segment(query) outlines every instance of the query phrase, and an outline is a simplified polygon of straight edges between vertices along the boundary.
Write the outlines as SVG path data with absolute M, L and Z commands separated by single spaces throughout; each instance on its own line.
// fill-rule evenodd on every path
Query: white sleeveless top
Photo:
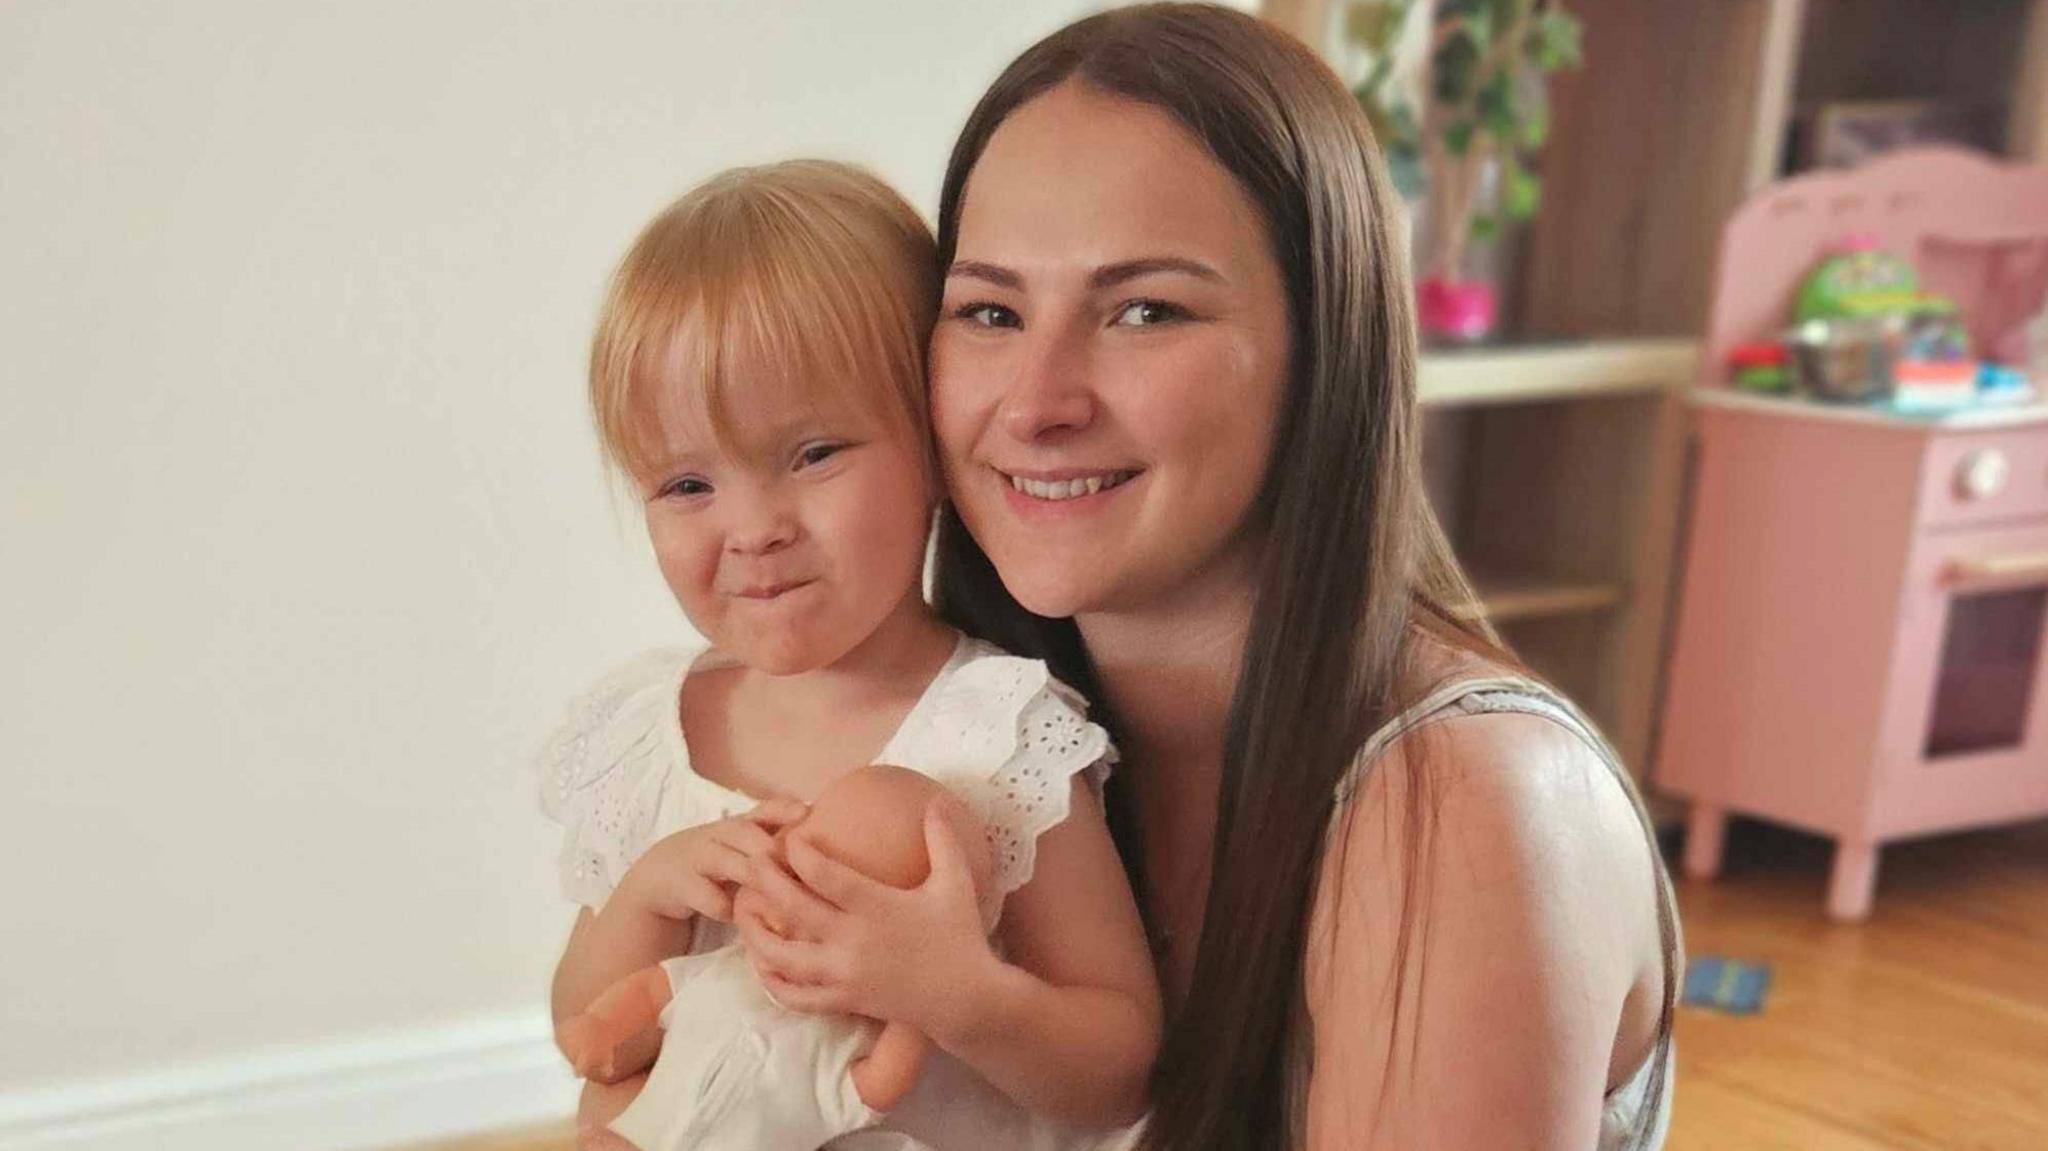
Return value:
M 928 774 L 966 802 L 987 827 L 996 859 L 995 896 L 983 910 L 992 929 L 1003 898 L 1030 880 L 1037 837 L 1067 817 L 1074 777 L 1086 779 L 1098 796 L 1116 755 L 1103 728 L 1086 720 L 1086 703 L 1037 661 L 1012 656 L 965 635 L 876 759 Z M 745 813 L 758 801 L 694 773 L 680 722 L 680 691 L 689 674 L 734 663 L 727 654 L 703 647 L 649 651 L 605 678 L 572 705 L 568 719 L 545 744 L 539 762 L 542 809 L 564 829 L 559 878 L 568 899 L 599 909 L 633 862 L 654 842 L 679 830 Z M 936 1050 L 912 1093 L 877 1127 L 832 1141 L 834 1151 L 985 1148 L 991 1151 L 1059 1151 L 1076 1146 L 1074 1138 L 1029 1114 L 963 1064 Z M 693 936 L 692 955 L 714 950 L 734 938 L 730 926 L 706 919 Z

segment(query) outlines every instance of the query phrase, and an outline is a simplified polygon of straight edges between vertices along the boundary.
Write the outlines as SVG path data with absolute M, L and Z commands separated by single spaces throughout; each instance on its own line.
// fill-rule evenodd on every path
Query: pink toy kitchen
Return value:
M 1898 152 L 1859 168 L 1786 179 L 1751 197 L 1726 223 L 1693 405 L 1691 493 L 1662 713 L 1657 787 L 1690 803 L 1683 865 L 1690 876 L 1709 879 L 1720 869 L 1727 819 L 1747 816 L 1825 836 L 1835 845 L 1825 909 L 1834 919 L 1863 919 L 1879 895 L 1880 851 L 1891 842 L 2048 816 L 2048 379 L 2048 167 L 2019 166 L 1955 148 Z

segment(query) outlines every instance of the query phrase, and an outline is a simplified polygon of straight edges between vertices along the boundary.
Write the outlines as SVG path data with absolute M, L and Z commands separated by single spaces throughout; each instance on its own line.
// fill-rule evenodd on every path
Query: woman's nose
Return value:
M 1096 414 L 1097 400 L 1081 341 L 1067 334 L 1050 334 L 1020 366 L 1004 395 L 998 416 L 1006 432 L 1018 440 L 1027 442 L 1087 428 Z

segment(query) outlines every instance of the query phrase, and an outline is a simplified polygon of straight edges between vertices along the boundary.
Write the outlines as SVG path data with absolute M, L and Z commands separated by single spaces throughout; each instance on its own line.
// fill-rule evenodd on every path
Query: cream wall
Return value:
M 0 1099 L 51 1085 L 538 1009 L 568 914 L 553 890 L 553 835 L 538 817 L 525 759 L 569 692 L 633 649 L 683 633 L 631 529 L 609 504 L 580 402 L 580 358 L 602 277 L 642 221 L 688 182 L 727 164 L 812 152 L 870 163 L 930 211 L 950 137 L 987 80 L 1023 44 L 1089 5 L 900 0 L 807 3 L 139 3 L 0 2 L 0 552 L 0 871 L 8 892 L 0 958 Z

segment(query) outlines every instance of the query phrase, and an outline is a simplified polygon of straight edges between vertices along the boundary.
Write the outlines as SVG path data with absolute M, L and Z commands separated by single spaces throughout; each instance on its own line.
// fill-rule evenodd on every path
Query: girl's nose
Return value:
M 785 502 L 768 493 L 746 495 L 734 500 L 728 505 L 732 514 L 725 533 L 727 550 L 744 555 L 766 555 L 787 547 L 796 540 L 798 534 L 797 519 Z
M 1097 402 L 1085 355 L 1076 338 L 1054 333 L 1024 362 L 1003 397 L 998 416 L 1006 432 L 1017 440 L 1029 442 L 1087 428 L 1096 414 Z

